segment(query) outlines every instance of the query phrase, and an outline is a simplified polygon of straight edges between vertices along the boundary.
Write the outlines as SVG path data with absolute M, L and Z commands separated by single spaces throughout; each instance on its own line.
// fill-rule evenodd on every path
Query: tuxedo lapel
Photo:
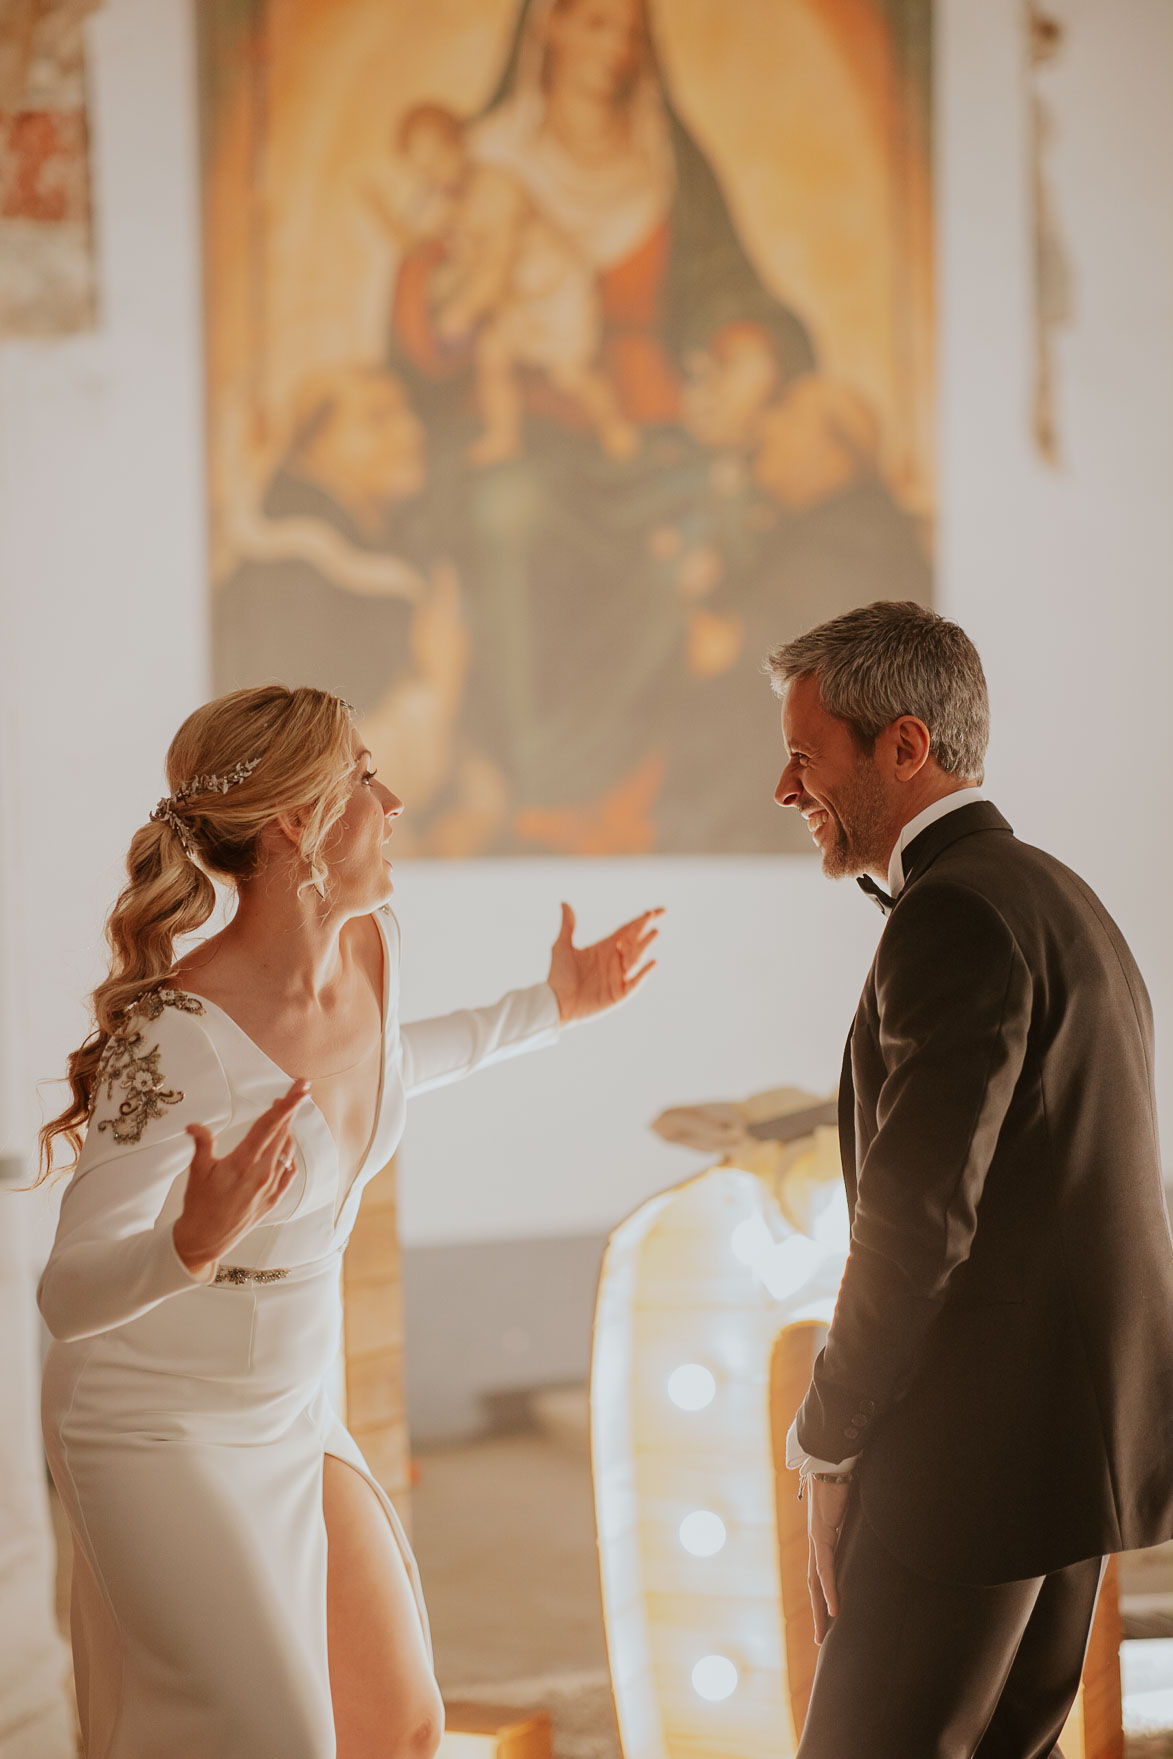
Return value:
M 903 854 L 905 884 L 900 896 L 890 908 L 897 908 L 911 885 L 924 874 L 943 851 L 962 838 L 982 831 L 1000 831 L 1012 834 L 1010 824 L 989 801 L 978 801 L 949 813 L 928 827 L 910 842 Z M 838 1130 L 842 1167 L 849 1211 L 854 1212 L 860 1151 L 856 1126 L 856 1099 L 852 1061 L 853 1039 L 862 1019 L 875 1008 L 876 967 L 873 961 L 860 1003 L 860 1008 L 845 1046 L 838 1092 Z M 880 889 L 872 883 L 865 888 L 875 899 Z
M 852 1067 L 852 1051 L 853 1027 L 848 1036 L 843 1057 L 838 1094 L 838 1130 L 842 1170 L 847 1194 L 849 1210 L 853 1208 L 856 1188 L 855 1094 Z

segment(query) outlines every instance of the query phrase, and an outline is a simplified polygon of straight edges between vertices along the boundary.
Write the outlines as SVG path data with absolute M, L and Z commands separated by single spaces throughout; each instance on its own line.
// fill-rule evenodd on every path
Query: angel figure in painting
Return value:
M 776 342 L 767 327 L 753 321 L 723 325 L 705 350 L 696 350 L 690 360 L 691 374 L 682 394 L 682 420 L 687 430 L 705 446 L 742 452 L 751 457 L 753 480 L 790 513 L 798 514 L 879 475 L 881 434 L 875 412 L 857 390 L 824 374 L 807 372 L 786 384 Z
M 111 969 L 93 995 L 95 1029 L 69 1059 L 70 1102 L 41 1134 L 47 1166 L 62 1141 L 78 1156 L 38 1298 L 52 1337 L 42 1389 L 45 1445 L 74 1542 L 72 1633 L 84 1751 L 107 1759 L 432 1759 L 443 1723 L 418 1575 L 395 1511 L 331 1404 L 329 1388 L 341 1341 L 340 1263 L 365 1185 L 398 1147 L 408 1096 L 549 1043 L 570 1023 L 614 1006 L 644 981 L 658 912 L 647 912 L 592 947 L 577 948 L 568 904 L 545 982 L 512 991 L 497 1003 L 407 1025 L 399 1022 L 400 946 L 388 850 L 403 804 L 379 778 L 348 704 L 322 690 L 274 685 L 236 691 L 194 711 L 167 753 L 168 792 L 131 840 L 127 882 L 107 922 Z M 236 894 L 228 926 L 179 956 L 176 943 L 207 923 L 216 901 L 214 878 Z
M 524 406 L 519 374 L 524 367 L 536 370 L 581 410 L 609 457 L 628 458 L 639 448 L 638 430 L 624 417 L 615 390 L 597 362 L 601 338 L 600 306 L 593 269 L 562 230 L 543 211 L 520 179 L 504 167 L 474 159 L 466 125 L 450 110 L 433 102 L 413 107 L 400 122 L 397 145 L 412 178 L 406 198 L 399 206 L 381 200 L 377 207 L 402 245 L 436 239 L 442 253 L 429 278 L 428 299 L 437 334 L 446 343 L 472 342 L 478 408 L 484 429 L 467 454 L 474 465 L 501 463 L 521 451 Z

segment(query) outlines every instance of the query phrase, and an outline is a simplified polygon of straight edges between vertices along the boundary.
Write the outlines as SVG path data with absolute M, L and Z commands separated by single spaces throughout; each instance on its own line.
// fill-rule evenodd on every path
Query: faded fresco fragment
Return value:
M 91 206 L 83 21 L 99 0 L 8 0 L 0 10 L 0 336 L 50 336 L 92 328 L 96 314 L 96 276 Z
M 402 838 L 425 854 L 777 851 L 792 835 L 770 800 L 778 762 L 777 714 L 761 671 L 763 651 L 812 621 L 877 596 L 931 596 L 931 237 L 927 126 L 929 0 L 660 0 L 432 0 L 212 0 L 202 9 L 215 649 L 219 688 L 275 677 L 326 684 L 356 704 L 384 775 L 408 803 Z

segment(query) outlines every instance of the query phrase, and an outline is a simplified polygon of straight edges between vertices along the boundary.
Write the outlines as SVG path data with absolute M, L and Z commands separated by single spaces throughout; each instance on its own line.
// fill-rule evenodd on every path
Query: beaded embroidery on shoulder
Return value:
M 89 1111 L 92 1116 L 103 1086 L 107 1100 L 113 1100 L 116 1085 L 125 1092 L 116 1116 L 99 1120 L 98 1131 L 109 1130 L 117 1143 L 138 1143 L 149 1121 L 165 1115 L 165 1109 L 183 1101 L 184 1091 L 166 1087 L 160 1064 L 160 1045 L 145 1046 L 143 1032 L 133 1024 L 135 1015 L 144 1015 L 148 1021 L 157 1020 L 168 1005 L 197 1016 L 205 1011 L 198 997 L 179 990 L 163 987 L 145 993 L 138 1000 L 126 1022 L 106 1042 L 96 1074 Z
M 203 1004 L 199 997 L 185 991 L 164 987 L 144 993 L 135 1004 L 135 1012 L 141 1012 L 152 1021 L 158 1019 L 167 1005 L 194 1015 L 200 1015 L 205 1012 Z

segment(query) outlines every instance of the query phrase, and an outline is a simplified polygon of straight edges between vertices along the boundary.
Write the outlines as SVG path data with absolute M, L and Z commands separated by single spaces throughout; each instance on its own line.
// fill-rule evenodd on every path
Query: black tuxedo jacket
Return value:
M 886 924 L 849 1039 L 840 1092 L 840 1138 L 853 1237 L 832 1325 L 797 1422 L 805 1451 L 832 1462 L 860 1452 L 859 1491 L 871 1526 L 902 1562 L 930 1578 L 983 1584 L 1043 1574 L 1088 1556 L 1155 1543 L 1173 1535 L 1173 1250 L 1161 1186 L 1153 1089 L 1151 1005 L 1122 933 L 1084 881 L 1048 855 L 1018 841 L 994 806 L 981 801 L 955 810 L 916 837 L 904 853 L 906 884 Z

